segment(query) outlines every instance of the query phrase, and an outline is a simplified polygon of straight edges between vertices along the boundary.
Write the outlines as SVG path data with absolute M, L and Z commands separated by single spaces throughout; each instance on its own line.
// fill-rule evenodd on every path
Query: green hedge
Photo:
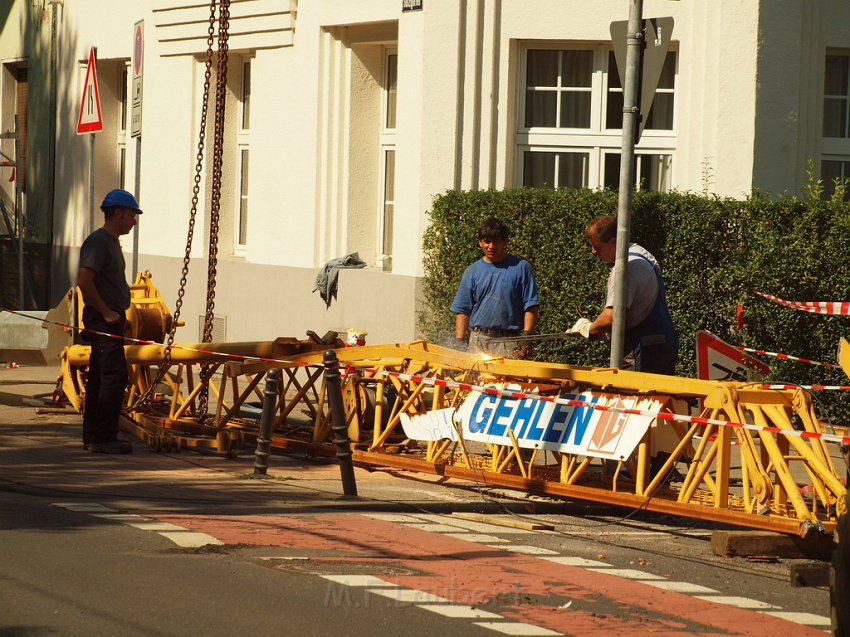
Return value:
M 835 301 L 850 300 L 850 207 L 840 195 L 829 199 L 770 198 L 756 194 L 744 200 L 679 193 L 636 192 L 631 222 L 632 239 L 650 250 L 661 264 L 668 295 L 668 302 L 680 339 L 679 375 L 696 376 L 695 333 L 704 328 L 733 344 L 834 363 L 839 338 L 850 333 L 850 317 L 819 316 L 781 306 L 753 294 L 754 289 L 790 300 Z M 532 189 L 525 188 L 500 191 L 449 191 L 435 198 L 424 237 L 425 309 L 419 316 L 421 333 L 432 342 L 445 342 L 453 336 L 454 317 L 449 308 L 464 268 L 480 257 L 476 233 L 479 222 L 490 215 L 503 219 L 512 232 L 508 250 L 529 260 L 535 270 L 541 297 L 539 332 L 564 332 L 580 315 L 593 319 L 602 308 L 604 287 L 609 267 L 592 254 L 583 232 L 588 221 L 598 214 L 616 214 L 617 194 L 610 191 Z M 609 349 L 605 343 L 570 340 L 538 343 L 533 358 L 582 365 L 607 365 Z M 772 368 L 770 380 L 802 384 L 848 384 L 848 378 L 838 369 L 762 357 Z M 833 418 L 850 414 L 848 392 L 820 392 L 815 395 Z M 744 333 L 737 328 L 736 307 L 743 303 Z

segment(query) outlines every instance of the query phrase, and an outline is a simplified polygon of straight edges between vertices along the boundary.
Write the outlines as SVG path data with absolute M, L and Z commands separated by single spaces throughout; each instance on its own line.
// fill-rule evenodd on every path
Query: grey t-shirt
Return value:
M 656 268 L 660 272 L 660 268 L 653 255 L 641 246 L 635 243 L 631 243 L 628 252 L 640 254 L 643 258 L 629 254 L 626 269 L 626 328 L 632 328 L 639 324 L 648 317 L 655 303 L 658 293 L 658 282 L 655 272 Z M 613 307 L 614 301 L 614 275 L 613 268 L 608 278 L 606 301 L 606 307 Z
M 125 262 L 123 253 L 118 239 L 104 229 L 100 228 L 91 233 L 81 245 L 79 266 L 87 268 L 95 272 L 94 284 L 105 304 L 111 309 L 122 314 L 130 306 L 130 292 L 125 275 Z

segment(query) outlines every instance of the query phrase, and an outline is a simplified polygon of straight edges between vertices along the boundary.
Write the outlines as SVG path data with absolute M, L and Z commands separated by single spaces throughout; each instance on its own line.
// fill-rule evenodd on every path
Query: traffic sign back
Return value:
M 671 38 L 674 22 L 672 17 L 643 19 L 644 36 L 639 68 L 639 107 L 641 115 L 638 132 L 638 139 L 643 129 L 652 104 L 665 61 Z M 621 86 L 625 87 L 626 54 L 628 27 L 628 21 L 616 21 L 611 23 L 610 30 Z
M 103 122 L 96 71 L 95 47 L 91 47 L 88 62 L 76 130 L 77 134 L 97 133 L 103 130 Z
M 697 378 L 708 380 L 752 381 L 760 380 L 771 371 L 769 366 L 758 358 L 750 356 L 705 330 L 697 332 L 696 352 L 697 364 Z

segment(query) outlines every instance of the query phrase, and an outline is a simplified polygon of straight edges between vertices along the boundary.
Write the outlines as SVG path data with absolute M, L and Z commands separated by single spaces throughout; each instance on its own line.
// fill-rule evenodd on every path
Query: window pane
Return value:
M 248 130 L 250 126 L 250 110 L 251 66 L 250 61 L 243 62 L 242 93 L 242 119 L 241 126 L 242 130 Z
M 526 86 L 545 86 L 552 87 L 557 86 L 558 65 L 559 51 L 543 50 L 529 50 L 527 54 L 527 71 Z
M 241 245 L 247 245 L 248 203 L 248 182 L 249 152 L 246 148 L 241 151 L 241 168 L 240 191 L 239 214 L 239 233 L 238 243 Z
M 388 129 L 396 129 L 397 102 L 397 60 L 398 56 L 395 54 L 387 55 L 386 101 L 386 116 L 385 127 Z
M 528 187 L 551 188 L 587 188 L 589 155 L 585 153 L 561 153 L 524 151 L 524 160 L 523 185 Z
M 825 62 L 825 74 L 824 91 L 825 95 L 840 96 L 847 96 L 848 92 L 848 63 L 850 60 L 850 56 L 827 55 Z
M 606 128 L 613 129 L 622 129 L 623 113 L 624 97 L 622 92 L 609 92 L 607 97 L 606 116 Z
M 120 108 L 121 108 L 119 129 L 126 132 L 127 126 L 128 102 L 127 81 L 128 83 L 128 73 L 125 67 L 119 75 L 119 82 Z
M 571 188 L 575 189 L 587 187 L 588 163 L 589 158 L 587 153 L 558 153 L 558 188 Z
M 393 247 L 393 224 L 394 202 L 395 160 L 395 150 L 386 150 L 384 156 L 385 162 L 383 219 L 382 240 L 382 254 L 384 258 L 383 262 L 384 270 L 391 270 L 391 258 Z
M 616 153 L 607 153 L 604 157 L 604 165 L 603 186 L 615 190 L 619 190 L 620 162 L 620 154 Z
M 847 138 L 847 100 L 836 98 L 824 98 L 823 137 L 828 137 Z
M 622 88 L 621 78 L 619 76 L 618 68 L 616 62 L 616 58 L 614 52 L 610 51 L 608 55 L 608 86 L 609 90 L 613 88 Z
M 668 52 L 666 56 L 657 87 L 660 89 L 674 89 L 676 59 L 676 52 Z
M 565 128 L 590 128 L 591 103 L 591 96 L 590 92 L 563 92 L 562 97 L 560 119 L 560 127 Z
M 635 187 L 644 190 L 666 192 L 671 188 L 672 164 L 672 156 L 667 154 L 639 154 L 635 156 Z M 619 188 L 621 154 L 617 153 L 606 153 L 604 160 L 604 167 L 603 186 L 616 190 Z
M 673 119 L 674 97 L 673 93 L 656 93 L 647 118 L 645 129 L 664 130 L 672 130 L 673 126 Z
M 568 51 L 563 51 L 563 63 L 561 85 L 571 87 L 591 87 L 593 51 Z
M 830 160 L 823 160 L 821 164 L 821 178 L 823 183 L 824 193 L 824 197 L 831 197 L 835 193 L 836 181 L 840 181 L 846 179 L 850 174 L 850 161 Z M 850 199 L 850 189 L 846 190 L 844 200 Z
M 554 91 L 541 91 L 528 89 L 527 93 L 525 117 L 525 127 L 556 127 L 557 123 L 556 119 L 557 107 L 557 93 Z
M 525 151 L 524 158 L 523 185 L 530 187 L 546 187 L 553 188 L 555 184 L 554 176 L 555 172 L 555 153 L 532 152 Z
M 656 155 L 639 155 L 639 189 L 660 192 L 666 192 L 670 187 L 670 182 L 672 159 L 671 155 Z

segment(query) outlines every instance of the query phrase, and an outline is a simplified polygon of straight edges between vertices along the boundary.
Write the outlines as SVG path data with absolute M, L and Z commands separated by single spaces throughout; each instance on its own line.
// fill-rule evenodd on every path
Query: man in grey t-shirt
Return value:
M 128 453 L 132 451 L 130 443 L 117 439 L 121 406 L 128 379 L 123 337 L 126 324 L 125 312 L 130 304 L 130 291 L 125 275 L 125 263 L 118 237 L 130 232 L 136 224 L 136 215 L 142 213 L 133 195 L 124 190 L 116 189 L 107 194 L 101 205 L 104 216 L 104 225 L 90 234 L 81 247 L 79 269 L 76 285 L 82 293 L 85 305 L 83 311 L 84 338 L 92 342 L 83 416 L 83 445 L 93 452 L 108 453 Z
M 625 324 L 625 346 L 635 357 L 635 371 L 674 375 L 678 349 L 678 340 L 666 302 L 666 295 L 659 265 L 653 255 L 638 244 L 630 243 L 628 250 L 628 258 L 626 266 Z M 616 256 L 617 228 L 616 219 L 608 214 L 593 219 L 587 226 L 586 234 L 593 253 L 605 262 L 614 265 Z M 613 322 L 614 290 L 612 270 L 608 280 L 605 306 L 594 321 L 582 317 L 568 332 L 590 338 L 601 338 L 610 334 Z

